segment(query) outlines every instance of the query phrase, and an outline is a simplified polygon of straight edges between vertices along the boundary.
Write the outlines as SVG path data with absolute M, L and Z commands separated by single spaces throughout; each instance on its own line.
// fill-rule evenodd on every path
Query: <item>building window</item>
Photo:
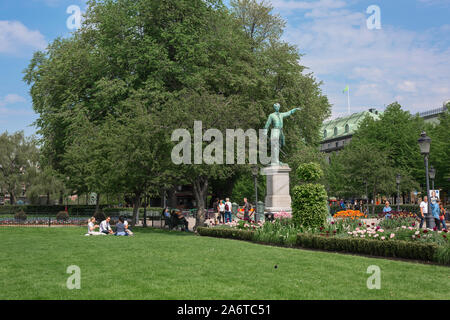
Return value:
M 334 135 L 337 135 L 338 134 L 338 130 L 336 126 L 334 129 Z
M 325 139 L 327 136 L 327 129 L 326 131 L 325 129 L 323 135 Z
M 336 147 L 340 146 L 339 145 L 339 142 L 336 142 Z
M 347 123 L 345 127 L 345 132 L 348 133 L 349 131 L 349 126 Z

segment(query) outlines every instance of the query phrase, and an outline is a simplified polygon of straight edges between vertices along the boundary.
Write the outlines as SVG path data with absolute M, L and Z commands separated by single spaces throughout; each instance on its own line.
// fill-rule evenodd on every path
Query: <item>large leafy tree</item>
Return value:
M 247 7 L 253 16 L 248 19 L 239 19 L 239 12 L 236 5 L 230 10 L 217 0 L 106 0 L 100 1 L 90 0 L 83 26 L 68 39 L 57 39 L 51 43 L 46 51 L 36 53 L 25 73 L 25 81 L 30 84 L 34 109 L 39 115 L 37 122 L 42 139 L 44 155 L 57 171 L 70 177 L 70 182 L 84 190 L 103 190 L 114 186 L 134 195 L 135 199 L 149 188 L 173 181 L 162 177 L 155 172 L 165 172 L 164 176 L 193 183 L 198 208 L 198 225 L 203 223 L 205 201 L 211 179 L 229 179 L 238 167 L 222 165 L 190 164 L 171 167 L 170 152 L 163 152 L 173 130 L 180 128 L 192 129 L 194 121 L 202 121 L 204 130 L 215 127 L 223 132 L 227 128 L 261 128 L 275 101 L 287 106 L 300 106 L 303 113 L 285 130 L 289 141 L 302 141 L 297 137 L 302 134 L 306 142 L 317 142 L 318 128 L 329 112 L 329 103 L 311 74 L 303 74 L 304 68 L 299 63 L 300 55 L 296 48 L 280 40 L 283 23 L 279 18 L 270 15 L 271 7 L 254 1 L 237 1 L 239 11 Z M 155 134 L 146 134 L 143 122 L 134 121 L 135 117 L 149 123 L 148 130 L 155 128 Z M 248 25 L 255 16 L 253 31 L 249 32 Z M 123 158 L 115 159 L 114 154 L 122 154 Z M 294 144 L 287 153 L 297 150 Z M 146 159 L 136 157 L 145 154 Z M 139 202 L 135 200 L 135 212 Z
M 0 135 L 0 187 L 3 193 L 8 193 L 10 196 L 10 203 L 14 204 L 18 195 L 20 195 L 23 187 L 28 188 L 33 177 L 35 173 L 38 161 L 38 151 L 34 137 L 26 138 L 23 132 L 17 132 L 11 135 L 6 132 Z
M 340 153 L 331 157 L 331 163 L 327 170 L 327 186 L 335 195 L 344 196 L 358 196 L 365 195 L 365 188 L 367 183 L 368 192 L 372 199 L 379 193 L 390 196 L 396 194 L 396 183 L 395 178 L 398 173 L 402 176 L 400 187 L 402 192 L 408 192 L 418 188 L 423 179 L 423 160 L 418 147 L 417 139 L 425 126 L 423 119 L 412 115 L 407 111 L 402 110 L 398 103 L 393 103 L 387 107 L 385 111 L 378 120 L 368 117 L 363 120 L 349 145 Z
M 436 170 L 435 187 L 450 192 L 450 103 L 449 103 L 446 110 L 439 116 L 439 124 L 431 128 L 428 132 L 432 139 L 430 153 L 430 162 Z

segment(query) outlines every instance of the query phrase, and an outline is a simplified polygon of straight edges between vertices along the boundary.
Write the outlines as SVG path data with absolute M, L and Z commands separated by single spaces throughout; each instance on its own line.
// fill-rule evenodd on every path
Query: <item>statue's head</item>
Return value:
M 279 112 L 280 108 L 280 104 L 279 103 L 275 103 L 273 106 L 276 112 Z

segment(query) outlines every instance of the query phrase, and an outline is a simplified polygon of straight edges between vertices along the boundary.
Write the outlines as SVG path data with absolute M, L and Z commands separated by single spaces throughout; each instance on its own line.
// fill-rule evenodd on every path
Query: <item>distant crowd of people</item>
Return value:
M 223 224 L 225 223 L 232 222 L 232 204 L 229 198 L 225 198 L 225 200 L 219 200 L 219 198 L 216 198 L 213 204 L 213 208 L 215 209 L 214 216 L 215 223 L 219 223 Z M 243 198 L 244 203 L 243 208 L 244 215 L 243 220 L 250 221 L 250 212 L 253 206 L 249 203 L 247 198 Z
M 85 235 L 107 235 L 126 236 L 130 236 L 134 234 L 129 228 L 128 221 L 122 216 L 119 217 L 118 221 L 115 226 L 116 231 L 114 232 L 111 227 L 110 222 L 111 218 L 109 216 L 98 225 L 95 224 L 96 220 L 95 217 L 91 217 L 88 221 L 88 233 Z M 99 231 L 95 231 L 98 227 Z

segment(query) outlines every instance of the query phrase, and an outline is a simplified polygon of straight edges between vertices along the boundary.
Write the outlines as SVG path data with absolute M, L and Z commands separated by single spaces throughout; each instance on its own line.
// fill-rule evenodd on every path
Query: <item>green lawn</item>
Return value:
M 67 227 L 63 228 L 32 228 L 0 227 L 0 299 L 450 299 L 450 268 L 440 266 L 313 251 L 266 246 L 233 240 L 202 237 L 184 233 L 149 229 L 137 230 L 134 237 L 94 236 L 88 237 L 84 236 L 86 228 Z M 81 290 L 70 290 L 66 288 L 67 275 L 66 270 L 69 265 L 78 265 L 81 269 Z M 381 267 L 381 290 L 367 290 L 366 282 L 369 275 L 365 272 L 370 264 Z

